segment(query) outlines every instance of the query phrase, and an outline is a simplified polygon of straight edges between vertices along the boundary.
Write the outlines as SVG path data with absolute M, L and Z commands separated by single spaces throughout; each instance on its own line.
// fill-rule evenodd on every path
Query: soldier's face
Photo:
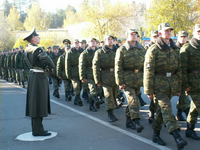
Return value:
M 52 51 L 57 55 L 58 53 L 58 48 L 57 48 Z
M 96 47 L 98 48 L 100 44 L 98 43 L 96 43 Z
M 138 39 L 137 33 L 135 32 L 133 32 L 127 35 L 127 40 L 131 42 L 136 42 Z
M 76 48 L 79 48 L 79 42 L 75 42 L 74 45 Z
M 96 40 L 92 40 L 89 44 L 91 47 L 95 47 L 96 45 Z
M 40 37 L 39 36 L 35 36 L 31 39 L 31 43 L 38 45 L 40 42 Z
M 113 45 L 113 38 L 111 37 L 107 38 L 105 41 L 106 45 L 111 46 Z
M 161 37 L 165 39 L 170 39 L 171 37 L 171 29 L 166 29 L 168 30 L 162 30 L 161 33 Z
M 184 44 L 188 41 L 188 37 L 184 36 L 179 36 L 178 38 L 178 42 L 182 44 Z

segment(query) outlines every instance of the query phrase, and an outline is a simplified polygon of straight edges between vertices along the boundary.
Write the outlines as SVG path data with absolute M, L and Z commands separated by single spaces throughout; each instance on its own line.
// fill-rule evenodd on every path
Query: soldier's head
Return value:
M 104 46 L 105 42 L 103 39 L 101 42 L 101 46 Z
M 47 49 L 48 52 L 52 51 L 51 50 L 51 46 L 48 46 Z
M 106 35 L 104 39 L 105 43 L 105 45 L 110 46 L 112 46 L 114 42 L 113 39 L 114 41 L 114 37 L 111 35 Z
M 66 44 L 65 47 L 65 52 L 69 51 L 71 47 L 70 44 Z
M 23 46 L 20 46 L 19 49 L 20 52 L 23 52 Z
M 88 45 L 91 47 L 96 47 L 96 38 L 92 38 L 88 39 Z
M 159 36 L 160 36 L 164 39 L 168 39 L 169 40 L 170 39 L 172 34 L 171 33 L 171 32 L 173 29 L 170 25 L 169 23 L 161 23 L 158 27 Z
M 183 44 L 187 43 L 188 39 L 188 33 L 185 31 L 179 31 L 178 34 L 178 42 L 183 45 Z
M 96 40 L 96 47 L 99 48 L 100 44 L 99 40 Z
M 57 55 L 59 51 L 59 46 L 55 45 L 53 47 L 53 51 L 55 55 Z
M 25 40 L 32 44 L 38 45 L 40 43 L 40 39 L 39 34 L 36 33 L 35 28 L 35 26 L 30 32 L 23 40 Z
M 68 39 L 64 39 L 63 42 L 64 45 L 68 45 L 67 44 L 71 45 L 71 41 Z
M 75 48 L 79 48 L 80 44 L 79 46 L 79 40 L 78 39 L 74 39 L 74 46 Z
M 117 37 L 114 37 L 113 41 L 114 43 L 112 44 L 116 45 L 117 43 Z
M 81 40 L 80 44 L 81 42 L 81 46 L 84 50 L 86 47 L 87 43 L 85 39 Z
M 19 52 L 19 48 L 17 47 L 15 50 L 15 52 Z
M 155 43 L 158 37 L 159 37 L 158 30 L 152 30 L 151 33 L 151 41 Z
M 200 24 L 196 24 L 194 27 L 193 31 L 193 35 L 196 39 L 200 40 Z
M 13 53 L 13 49 L 11 49 L 10 48 L 9 53 Z
M 128 29 L 126 32 L 126 36 L 128 41 L 132 42 L 136 42 L 138 39 L 138 31 L 137 33 L 136 29 Z

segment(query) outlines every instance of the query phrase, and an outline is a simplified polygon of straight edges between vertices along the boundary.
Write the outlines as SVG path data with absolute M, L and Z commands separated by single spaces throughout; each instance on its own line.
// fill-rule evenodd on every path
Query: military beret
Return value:
M 26 37 L 25 36 L 23 40 L 26 41 L 24 40 L 30 41 L 34 36 L 38 36 L 40 35 L 36 33 L 35 28 L 34 26 L 33 28 Z
M 184 31 L 179 31 L 178 34 L 179 37 L 182 36 L 188 37 L 188 32 Z
M 54 44 L 53 49 L 58 49 L 60 47 L 56 45 L 55 46 Z
M 158 31 L 159 30 L 152 30 L 151 32 L 151 36 L 154 37 L 155 36 L 159 36 Z
M 88 43 L 92 41 L 93 40 L 97 41 L 96 38 L 90 38 L 86 41 L 88 41 Z
M 195 24 L 194 29 L 195 32 L 200 31 L 200 24 Z
M 114 36 L 110 35 L 106 35 L 104 39 L 106 40 L 107 39 L 110 37 L 112 37 L 113 40 L 114 38 Z
M 64 39 L 63 42 L 63 44 L 71 44 L 71 41 L 68 39 Z
M 168 23 L 161 23 L 158 27 L 158 31 L 171 29 L 172 31 L 173 29 L 170 25 L 169 23 Z
M 139 33 L 135 30 L 137 29 L 129 29 L 126 31 L 126 35 L 127 35 L 134 32 L 137 34 Z
M 86 43 L 86 40 L 84 38 L 83 41 L 82 39 L 80 43 Z

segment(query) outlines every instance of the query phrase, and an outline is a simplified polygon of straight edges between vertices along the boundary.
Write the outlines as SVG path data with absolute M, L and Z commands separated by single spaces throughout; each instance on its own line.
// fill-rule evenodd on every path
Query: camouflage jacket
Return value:
M 52 56 L 50 55 L 54 52 L 50 51 L 51 52 L 46 51 L 46 54 L 50 57 Z
M 63 80 L 66 80 L 67 79 L 65 69 L 65 57 L 66 53 L 62 54 L 58 59 L 57 64 L 57 72 L 56 70 L 57 74 L 57 77 L 61 76 L 62 81 Z
M 4 59 L 6 56 L 4 53 L 1 57 L 1 67 L 5 67 L 4 63 Z
M 200 41 L 195 38 L 192 38 L 189 43 L 188 43 L 184 45 L 183 46 L 180 51 L 181 60 L 182 70 L 182 79 L 183 77 L 182 89 L 184 90 L 187 88 L 191 87 L 191 92 L 199 92 L 200 94 L 200 74 L 198 73 L 191 73 L 191 71 L 196 71 L 194 70 L 200 71 Z
M 93 60 L 93 72 L 94 80 L 96 84 L 100 83 L 105 84 L 111 86 L 116 86 L 115 79 L 115 74 L 114 70 L 115 64 L 114 66 L 115 60 L 116 49 L 117 49 L 115 45 L 114 44 L 112 49 L 111 49 L 107 46 L 106 45 L 101 48 L 103 49 L 98 49 L 95 53 Z
M 14 55 L 11 56 L 11 68 L 13 68 L 14 70 L 15 66 L 15 57 L 17 53 L 16 52 L 12 54 Z
M 8 55 L 9 54 L 5 55 L 4 60 L 4 67 L 7 68 L 8 67 L 7 64 Z
M 8 68 L 11 68 L 11 58 L 13 54 L 14 53 L 10 53 L 9 55 L 8 53 L 7 64 Z
M 57 67 L 57 65 L 56 67 L 58 59 L 61 55 L 59 52 L 56 56 L 54 52 L 52 52 L 50 56 L 50 57 L 55 65 L 55 68 L 53 69 L 52 76 L 58 77 L 57 76 L 57 72 L 56 74 Z
M 182 79 L 181 67 L 180 58 L 178 50 L 171 38 L 170 41 L 170 46 L 169 46 L 163 41 L 161 37 L 160 36 L 157 40 L 156 44 L 155 44 L 148 49 L 147 52 L 145 56 L 144 71 L 144 93 L 146 94 L 150 94 L 165 93 L 171 95 L 171 96 L 177 94 L 175 93 L 181 92 L 181 83 L 182 85 L 181 77 Z
M 156 43 L 153 42 L 151 40 L 148 44 L 148 45 L 145 46 L 145 50 L 149 50 L 147 49 Z
M 80 46 L 78 50 L 77 51 L 74 47 L 72 48 L 66 53 L 65 64 L 65 69 L 67 78 L 75 79 L 79 80 L 79 71 L 78 67 L 79 63 L 79 58 L 80 54 L 84 51 L 83 50 Z
M 116 84 L 119 85 L 125 84 L 126 85 L 133 88 L 140 88 L 142 85 L 143 87 L 143 75 L 144 59 L 146 51 L 143 47 L 139 42 L 136 42 L 136 46 L 134 47 L 127 41 L 126 41 L 123 46 L 122 46 L 117 50 L 115 60 L 115 74 Z
M 23 53 L 19 51 L 15 56 L 15 69 L 24 69 L 24 58 Z
M 97 49 L 97 48 L 94 50 L 89 47 L 87 49 L 82 52 L 79 58 L 79 74 L 80 80 L 87 79 L 93 79 L 92 61 L 94 56 L 94 54 Z

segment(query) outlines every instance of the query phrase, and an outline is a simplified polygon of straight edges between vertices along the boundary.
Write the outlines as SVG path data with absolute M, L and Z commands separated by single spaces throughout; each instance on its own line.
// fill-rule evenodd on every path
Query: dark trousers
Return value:
M 35 118 L 31 118 L 32 129 L 32 133 L 34 134 L 38 134 L 42 132 L 44 132 L 44 130 L 42 122 L 43 121 L 43 117 L 33 117 Z

